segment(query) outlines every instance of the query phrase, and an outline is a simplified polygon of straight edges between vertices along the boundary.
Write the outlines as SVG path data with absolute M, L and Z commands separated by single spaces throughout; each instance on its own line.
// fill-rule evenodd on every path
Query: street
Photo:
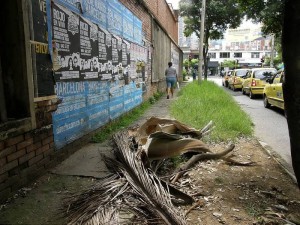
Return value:
M 271 147 L 283 160 L 286 168 L 289 172 L 293 174 L 293 173 L 290 149 L 290 142 L 289 138 L 287 122 L 285 117 L 283 111 L 273 107 L 269 109 L 264 108 L 263 103 L 262 97 L 258 97 L 254 99 L 250 99 L 247 95 L 243 95 L 241 91 L 233 91 L 225 87 L 223 87 L 227 92 L 231 94 L 241 107 L 251 118 L 254 124 L 254 131 L 255 135 L 260 141 L 265 143 Z M 208 79 L 213 81 L 222 87 L 222 77 L 209 77 Z

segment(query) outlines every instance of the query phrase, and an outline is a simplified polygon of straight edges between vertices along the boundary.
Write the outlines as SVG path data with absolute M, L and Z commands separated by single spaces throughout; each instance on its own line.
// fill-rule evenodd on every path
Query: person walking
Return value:
M 177 74 L 177 73 L 176 69 L 172 67 L 172 62 L 170 62 L 168 63 L 168 67 L 165 71 L 166 80 L 167 86 L 167 90 L 166 88 L 167 94 L 167 99 L 171 98 L 170 97 L 170 94 L 173 98 L 174 91 L 174 87 L 178 79 Z

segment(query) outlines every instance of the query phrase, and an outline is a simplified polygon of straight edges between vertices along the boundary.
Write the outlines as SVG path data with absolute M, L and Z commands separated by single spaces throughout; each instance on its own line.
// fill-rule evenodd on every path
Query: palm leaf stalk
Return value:
M 129 147 L 134 145 L 129 141 L 129 136 L 127 131 L 123 131 L 114 135 L 113 138 L 116 145 L 114 149 L 115 159 L 107 157 L 103 157 L 107 167 L 113 174 L 97 184 L 91 189 L 83 193 L 72 196 L 68 201 L 68 224 L 97 225 L 102 224 L 111 225 L 120 224 L 155 224 L 182 225 L 186 224 L 184 217 L 174 206 L 171 201 L 169 190 L 163 186 L 160 180 L 155 173 L 145 167 L 137 152 Z
M 183 214 L 181 217 L 179 210 L 178 212 L 172 203 L 169 191 L 163 187 L 161 183 L 159 178 L 150 170 L 145 168 L 141 160 L 136 152 L 131 150 L 128 143 L 129 136 L 127 131 L 117 132 L 113 137 L 114 141 L 117 146 L 115 154 L 117 158 L 121 163 L 122 166 L 119 168 L 123 173 L 126 179 L 139 197 L 150 211 L 164 222 L 164 224 L 176 225 L 182 224 L 186 224 Z

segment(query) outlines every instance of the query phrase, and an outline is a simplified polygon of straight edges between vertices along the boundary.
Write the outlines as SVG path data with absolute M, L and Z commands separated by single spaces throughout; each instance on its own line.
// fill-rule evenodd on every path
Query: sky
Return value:
M 171 3 L 173 7 L 173 9 L 179 9 L 179 1 L 181 0 L 167 0 L 167 3 Z

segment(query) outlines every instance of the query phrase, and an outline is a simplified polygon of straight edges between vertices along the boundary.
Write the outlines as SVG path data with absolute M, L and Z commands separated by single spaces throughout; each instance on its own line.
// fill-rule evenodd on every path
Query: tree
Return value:
M 265 34 L 275 34 L 276 38 L 281 36 L 282 27 L 283 23 L 283 9 L 284 1 L 280 0 L 237 0 L 238 4 L 239 2 L 239 6 L 246 14 L 247 18 L 253 20 L 253 21 L 259 23 L 257 22 L 262 23 L 262 32 Z
M 207 80 L 207 74 L 208 62 L 207 57 L 208 47 L 208 43 L 209 39 L 213 40 L 217 40 L 222 38 L 224 33 L 227 28 L 236 28 L 240 25 L 244 15 L 238 6 L 235 0 L 207 0 L 206 7 L 205 34 L 204 39 L 203 57 L 204 59 L 204 76 Z M 200 35 L 200 28 L 201 6 L 201 0 L 181 0 L 179 4 L 180 10 L 180 14 L 184 19 L 185 24 L 185 28 L 184 32 L 185 36 L 190 36 L 194 32 L 199 39 Z
M 223 65 L 223 67 L 229 67 L 227 68 L 232 69 L 236 68 L 237 64 L 235 60 L 224 60 Z
M 300 120 L 300 116 L 299 112 L 300 106 L 300 87 L 299 89 L 300 81 L 300 69 L 299 65 L 300 59 L 300 49 L 299 38 L 300 22 L 299 18 L 300 6 L 300 2 L 297 0 L 286 0 L 285 5 L 284 22 L 282 34 L 283 58 L 285 65 L 285 81 L 283 84 L 283 88 L 285 107 L 287 118 L 291 147 L 291 152 L 293 168 L 298 182 L 298 187 L 300 188 Z

